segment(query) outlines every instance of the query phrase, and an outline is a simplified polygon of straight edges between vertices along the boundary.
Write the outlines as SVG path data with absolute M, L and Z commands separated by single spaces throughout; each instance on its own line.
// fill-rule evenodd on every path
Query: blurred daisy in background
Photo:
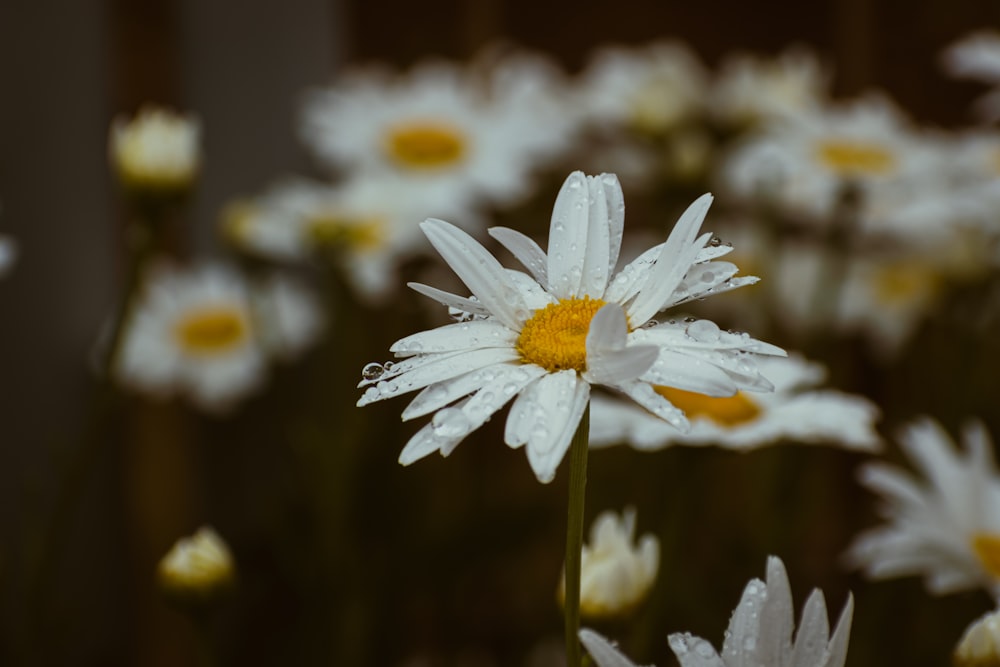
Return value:
M 967 628 L 955 649 L 952 659 L 952 667 L 987 667 L 1000 664 L 1000 610 L 988 613 L 976 620 Z
M 732 249 L 709 243 L 712 234 L 697 235 L 712 198 L 705 194 L 684 212 L 665 243 L 651 248 L 615 275 L 624 224 L 624 199 L 615 175 L 588 176 L 574 171 L 560 190 L 553 210 L 547 255 L 536 243 L 513 229 L 494 228 L 490 231 L 530 273 L 504 269 L 487 250 L 460 229 L 435 219 L 421 225 L 429 240 L 474 295 L 467 298 L 415 283 L 412 288 L 447 306 L 468 313 L 470 320 L 415 334 L 399 340 L 389 349 L 404 360 L 387 369 L 367 366 L 360 386 L 366 388 L 358 406 L 423 388 L 401 415 L 406 420 L 434 413 L 431 422 L 411 438 L 399 458 L 406 465 L 435 452 L 447 455 L 468 435 L 516 396 L 506 422 L 505 442 L 512 447 L 527 445 L 528 460 L 540 482 L 551 482 L 589 401 L 591 384 L 606 384 L 678 428 L 689 427 L 685 414 L 652 388 L 658 384 L 720 397 L 742 390 L 770 391 L 772 387 L 755 366 L 755 354 L 784 355 L 781 349 L 745 336 L 724 332 L 707 319 L 691 326 L 650 322 L 654 314 L 681 303 L 755 282 L 753 277 L 736 278 L 737 266 L 716 259 Z
M 5 276 L 13 267 L 16 262 L 18 255 L 18 246 L 15 240 L 11 237 L 4 235 L 0 235 L 0 277 Z
M 719 653 L 708 641 L 687 633 L 674 633 L 669 636 L 670 647 L 683 667 L 843 667 L 846 659 L 853 611 L 853 597 L 849 597 L 835 627 L 830 631 L 825 601 L 821 591 L 814 589 L 807 600 L 793 642 L 794 612 L 791 590 L 782 560 L 771 555 L 767 562 L 766 583 L 754 578 L 746 585 L 741 600 L 732 615 Z
M 242 251 L 254 256 L 280 262 L 300 262 L 323 257 L 340 266 L 353 289 L 369 302 L 381 300 L 396 288 L 396 267 L 404 259 L 427 248 L 417 222 L 431 215 L 451 216 L 475 223 L 477 219 L 470 211 L 450 203 L 431 206 L 415 183 L 398 180 L 353 179 L 336 186 L 303 179 L 288 179 L 275 185 L 258 198 L 233 202 L 223 211 L 222 232 L 225 239 Z
M 896 221 L 894 217 L 901 203 L 900 192 L 915 196 L 928 196 L 940 188 L 934 187 L 940 155 L 911 130 L 898 110 L 886 98 L 872 96 L 841 106 L 807 111 L 772 122 L 738 146 L 721 162 L 718 174 L 721 187 L 739 199 L 769 201 L 790 215 L 801 216 L 814 223 L 832 223 L 843 202 L 847 188 L 855 188 L 858 194 L 856 231 L 867 234 L 890 233 L 915 234 L 925 230 L 913 230 L 909 221 Z
M 994 30 L 985 30 L 970 34 L 946 49 L 942 55 L 942 60 L 946 69 L 954 76 L 978 80 L 994 86 L 994 89 L 978 100 L 975 105 L 976 112 L 985 120 L 994 122 L 1000 119 L 1000 34 Z
M 423 191 L 430 210 L 456 203 L 466 206 L 487 203 L 511 204 L 530 193 L 533 172 L 546 156 L 557 155 L 567 147 L 567 125 L 553 113 L 537 113 L 545 105 L 525 103 L 539 100 L 536 84 L 512 81 L 525 66 L 512 66 L 504 71 L 504 80 L 476 82 L 463 67 L 440 62 L 424 63 L 403 75 L 373 68 L 349 72 L 328 88 L 310 91 L 303 104 L 300 129 L 303 141 L 327 167 L 348 172 L 352 178 L 394 178 L 407 180 Z
M 829 102 L 830 73 L 810 50 L 799 48 L 792 48 L 775 57 L 765 58 L 750 54 L 734 54 L 723 62 L 712 84 L 708 109 L 714 118 L 727 125 L 739 128 L 748 127 L 777 118 L 785 118 L 802 113 L 813 113 Z
M 192 184 L 200 168 L 200 123 L 194 116 L 179 114 L 171 110 L 147 105 L 132 120 L 121 116 L 113 121 L 109 138 L 109 151 L 111 162 L 124 188 L 132 193 L 165 194 L 183 192 Z
M 916 575 L 922 576 L 929 591 L 935 594 L 945 594 L 981 586 L 995 596 L 1000 592 L 1000 488 L 991 439 L 980 424 L 972 423 L 964 431 L 964 451 L 956 452 L 951 440 L 938 424 L 926 418 L 909 425 L 899 436 L 903 451 L 918 468 L 923 480 L 893 466 L 879 463 L 868 464 L 862 469 L 860 481 L 882 499 L 880 511 L 885 523 L 867 531 L 857 538 L 848 550 L 848 560 L 855 567 L 862 568 L 869 577 L 879 579 Z
M 739 392 L 732 396 L 714 397 L 670 387 L 654 387 L 655 391 L 685 412 L 692 425 L 688 432 L 681 432 L 639 407 L 619 400 L 597 395 L 592 398 L 590 430 L 591 448 L 624 443 L 641 450 L 656 450 L 675 445 L 714 445 L 737 450 L 747 450 L 781 442 L 836 445 L 851 449 L 874 451 L 879 449 L 881 442 L 873 424 L 879 416 L 879 409 L 865 398 L 817 388 L 825 378 L 825 368 L 796 355 L 787 358 L 773 357 L 762 358 L 757 362 L 761 373 L 774 384 L 774 392 L 753 394 Z
M 590 542 L 582 547 L 581 569 L 580 612 L 583 617 L 602 619 L 627 616 L 644 600 L 655 582 L 660 558 L 659 540 L 652 534 L 646 534 L 635 544 L 636 513 L 634 508 L 629 507 L 620 515 L 612 511 L 601 512 L 595 519 L 591 527 Z M 565 574 L 558 591 L 560 600 L 565 599 Z
M 157 579 L 161 590 L 170 601 L 186 604 L 211 601 L 232 587 L 236 578 L 235 564 L 229 547 L 213 528 L 204 525 L 194 535 L 178 540 L 158 564 Z
M 204 265 L 190 270 L 160 264 L 148 273 L 138 301 L 128 319 L 114 374 L 122 383 L 144 392 L 163 396 L 179 393 L 187 394 L 196 405 L 210 411 L 223 411 L 259 387 L 265 378 L 270 356 L 289 358 L 312 342 L 321 330 L 321 316 L 307 293 L 284 279 L 267 284 L 260 289 L 263 297 L 258 303 L 253 289 L 241 275 L 221 265 Z
M 676 128 L 693 118 L 702 111 L 708 84 L 708 74 L 704 66 L 688 47 L 679 42 L 657 42 L 638 49 L 605 48 L 594 53 L 582 75 L 573 105 L 583 122 L 599 130 L 611 127 L 626 127 L 643 133 L 660 134 Z

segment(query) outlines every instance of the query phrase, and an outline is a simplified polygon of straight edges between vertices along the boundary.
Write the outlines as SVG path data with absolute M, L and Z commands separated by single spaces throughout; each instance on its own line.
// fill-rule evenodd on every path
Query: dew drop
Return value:
M 652 319 L 643 324 L 643 328 L 653 328 L 659 325 L 658 321 L 654 319 Z
M 722 243 L 721 239 L 717 237 L 714 236 L 709 240 L 708 245 L 711 247 L 719 247 Z
M 686 317 L 682 320 L 686 323 L 692 323 L 698 320 L 697 319 L 697 318 L 688 316 L 690 317 Z
M 721 332 L 718 326 L 709 320 L 698 320 L 689 324 L 686 330 L 687 335 L 697 341 L 705 343 L 711 343 L 719 340 Z
M 386 361 L 382 366 L 385 372 L 388 372 L 392 370 L 395 365 L 395 363 L 391 361 Z
M 376 362 L 372 362 L 365 365 L 362 370 L 362 376 L 364 380 L 369 381 L 376 380 L 384 374 L 385 368 L 380 364 Z

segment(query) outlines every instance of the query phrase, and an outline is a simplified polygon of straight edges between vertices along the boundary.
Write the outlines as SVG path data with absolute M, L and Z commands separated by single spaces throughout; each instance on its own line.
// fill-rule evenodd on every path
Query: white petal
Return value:
M 760 282 L 760 278 L 756 276 L 742 276 L 738 277 L 734 277 L 713 287 L 703 291 L 692 292 L 681 297 L 676 292 L 669 297 L 662 309 L 664 309 L 689 302 L 698 299 L 705 298 L 708 294 L 717 295 L 743 287 L 753 285 Z
M 586 339 L 586 348 L 589 356 L 592 352 L 598 352 L 623 349 L 626 345 L 628 330 L 628 326 L 624 311 L 621 306 L 615 303 L 608 303 L 601 307 L 593 317 L 591 321 Z
M 792 632 L 794 620 L 794 611 L 791 592 L 786 570 L 780 558 L 772 556 L 767 559 L 767 573 L 766 577 L 767 593 L 761 613 L 757 650 L 758 661 L 770 664 L 780 664 L 781 656 L 789 654 L 792 644 Z
M 547 258 L 545 253 L 535 241 L 518 231 L 505 227 L 494 227 L 489 229 L 488 233 L 509 251 L 531 274 L 543 287 L 548 287 L 547 270 Z
M 655 361 L 641 377 L 642 380 L 654 385 L 671 387 L 715 397 L 733 396 L 736 392 L 737 386 L 730 376 L 725 372 L 706 360 L 672 351 L 661 349 Z
M 446 352 L 475 348 L 502 347 L 513 348 L 518 336 L 517 332 L 511 330 L 496 320 L 476 320 L 468 322 L 456 323 L 411 335 L 399 340 L 390 347 L 390 351 L 400 357 L 418 354 Z
M 756 665 L 754 658 L 762 608 L 766 595 L 766 585 L 758 579 L 752 579 L 746 586 L 739 602 L 730 619 L 723 646 L 722 655 L 728 667 L 750 667 Z
M 619 384 L 614 387 L 626 395 L 645 409 L 664 420 L 685 433 L 690 430 L 690 424 L 684 413 L 667 400 L 655 392 L 650 384 L 639 380 Z
M 668 636 L 669 645 L 680 663 L 681 667 L 728 667 L 718 655 L 710 643 L 705 640 L 687 633 L 674 633 Z
M 426 363 L 399 375 L 386 380 L 382 380 L 366 392 L 358 402 L 359 407 L 373 402 L 405 393 L 473 371 L 496 364 L 513 361 L 520 358 L 516 350 L 503 348 L 486 348 L 465 351 L 449 355 L 435 355 L 434 363 Z
M 602 177 L 588 178 L 589 200 L 588 230 L 585 244 L 582 269 L 581 283 L 579 294 L 599 298 L 603 297 L 610 275 L 609 265 L 610 245 L 610 227 L 608 203 Z
M 410 282 L 406 285 L 415 291 L 436 301 L 443 305 L 461 310 L 468 313 L 486 316 L 491 316 L 490 311 L 482 304 L 477 301 L 464 297 L 458 296 L 430 286 L 414 282 Z
M 441 220 L 429 219 L 420 225 L 428 239 L 458 276 L 489 312 L 512 329 L 518 329 L 523 320 L 525 308 L 520 294 L 508 277 L 506 271 L 494 257 L 474 239 L 461 229 Z
M 649 271 L 661 253 L 665 244 L 661 243 L 649 249 L 633 260 L 617 273 L 606 289 L 604 300 L 610 302 L 625 303 L 636 294 L 645 280 Z
M 430 385 L 418 394 L 401 414 L 404 421 L 423 416 L 441 408 L 456 400 L 492 384 L 495 380 L 503 382 L 500 391 L 512 397 L 531 381 L 545 373 L 545 369 L 531 364 L 505 363 L 480 369 L 446 381 Z
M 617 264 L 621 246 L 623 233 L 625 210 L 624 198 L 621 186 L 616 175 L 612 174 L 602 174 L 597 178 L 601 180 L 606 198 L 609 217 L 608 245 L 609 245 L 608 265 L 609 277 Z
M 796 636 L 792 656 L 791 665 L 819 665 L 822 658 L 827 649 L 829 627 L 824 598 L 821 591 L 814 589 L 810 595 L 803 610 Z
M 550 291 L 561 299 L 577 296 L 579 291 L 587 242 L 589 205 L 588 207 L 589 189 L 586 176 L 581 171 L 575 171 L 567 178 L 560 190 L 553 208 L 550 227 L 547 262 L 547 273 Z
M 657 357 L 659 351 L 656 346 L 636 346 L 626 347 L 627 335 L 627 324 L 623 309 L 618 304 L 607 304 L 599 309 L 592 319 L 586 340 L 587 360 L 587 369 L 585 376 L 588 382 L 613 385 L 637 378 L 649 369 Z
M 580 629 L 579 634 L 579 639 L 598 667 L 635 667 L 637 666 L 621 653 L 615 649 L 613 645 L 602 636 L 595 632 L 588 629 Z
M 529 462 L 539 481 L 545 483 L 552 481 L 558 466 L 565 454 L 577 429 L 589 399 L 590 385 L 579 377 L 575 371 L 568 370 L 544 375 L 534 386 L 538 387 L 536 409 L 533 413 L 534 418 L 527 434 L 527 453 Z
M 519 447 L 527 442 L 529 432 L 534 420 L 538 402 L 537 397 L 539 389 L 540 380 L 536 380 L 525 387 L 518 395 L 509 412 L 505 427 L 504 441 L 507 445 L 514 448 Z
M 853 613 L 853 596 L 849 594 L 848 598 L 829 643 L 829 657 L 825 667 L 841 667 L 845 664 Z
M 663 247 L 661 254 L 647 276 L 629 310 L 629 316 L 632 326 L 639 326 L 659 311 L 680 282 L 711 235 L 705 235 L 695 241 L 698 232 L 713 199 L 710 194 L 705 194 L 692 203 L 679 219 Z

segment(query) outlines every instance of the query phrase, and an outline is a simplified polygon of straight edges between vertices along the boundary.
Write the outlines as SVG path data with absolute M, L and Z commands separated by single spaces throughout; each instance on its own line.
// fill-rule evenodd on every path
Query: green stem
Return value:
M 587 458 L 588 458 L 590 407 L 588 402 L 570 447 L 570 473 L 565 568 L 565 634 L 567 667 L 580 667 L 582 663 L 581 649 L 578 637 L 580 621 L 580 601 L 581 555 L 583 540 Z

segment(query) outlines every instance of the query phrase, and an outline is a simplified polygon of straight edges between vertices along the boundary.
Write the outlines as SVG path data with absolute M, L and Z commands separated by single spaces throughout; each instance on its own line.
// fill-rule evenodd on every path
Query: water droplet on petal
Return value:
M 434 414 L 431 424 L 434 434 L 443 437 L 449 438 L 461 436 L 467 433 L 471 423 L 467 416 L 459 408 L 443 408 Z
M 711 247 L 719 247 L 722 243 L 721 239 L 717 237 L 714 236 L 709 240 L 708 245 Z
M 713 322 L 709 320 L 698 320 L 689 324 L 686 330 L 687 335 L 699 342 L 710 343 L 718 341 L 721 334 L 719 327 Z
M 382 364 L 376 362 L 372 362 L 365 365 L 362 370 L 362 376 L 364 380 L 369 381 L 376 380 L 384 374 L 385 370 Z

